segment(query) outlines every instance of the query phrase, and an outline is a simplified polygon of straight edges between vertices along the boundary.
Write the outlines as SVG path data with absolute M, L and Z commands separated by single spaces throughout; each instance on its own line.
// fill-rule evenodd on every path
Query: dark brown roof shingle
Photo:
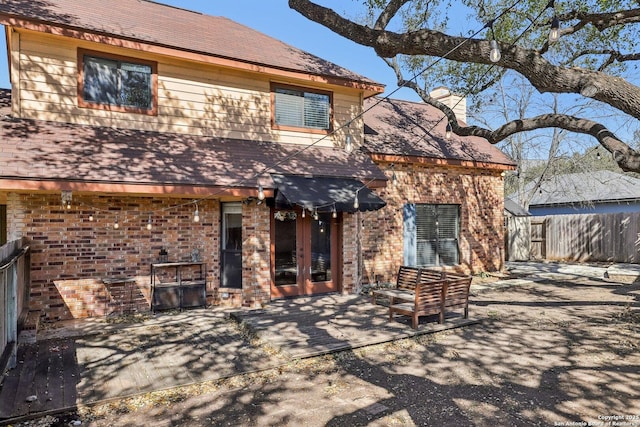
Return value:
M 511 167 L 516 165 L 511 159 L 496 147 L 490 144 L 486 139 L 478 137 L 460 137 L 453 134 L 450 139 L 445 139 L 445 133 L 447 121 L 443 117 L 443 113 L 428 104 L 375 97 L 365 100 L 365 146 L 369 153 L 393 156 L 406 156 L 480 163 L 490 163 L 504 165 Z
M 0 23 L 2 15 L 114 36 L 197 53 L 290 70 L 369 84 L 378 84 L 367 78 L 226 18 L 213 16 L 144 0 L 3 0 L 0 4 Z
M 271 173 L 345 177 L 351 177 L 367 181 L 374 179 L 386 180 L 385 176 L 367 155 L 359 152 L 349 155 L 342 149 L 323 147 L 312 147 L 301 151 L 304 146 L 266 142 L 129 130 L 10 118 L 9 91 L 0 89 L 0 178 L 106 183 L 157 184 L 226 187 L 256 187 L 255 173 L 266 171 Z M 269 186 L 270 180 L 263 180 L 263 185 Z

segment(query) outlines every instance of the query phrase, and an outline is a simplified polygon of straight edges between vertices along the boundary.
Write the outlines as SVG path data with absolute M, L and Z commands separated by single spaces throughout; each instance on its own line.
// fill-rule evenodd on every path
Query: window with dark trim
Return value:
M 139 60 L 131 58 L 79 49 L 78 54 L 79 73 L 78 86 L 78 95 L 80 107 L 105 109 L 117 111 L 150 114 L 157 114 L 157 66 L 155 62 Z
M 274 129 L 293 130 L 301 130 L 325 133 L 331 131 L 332 99 L 332 94 L 329 92 L 276 84 L 272 84 L 271 90 L 272 98 L 272 126 Z
M 405 204 L 403 217 L 404 223 L 404 261 L 406 265 L 421 266 L 454 265 L 459 264 L 460 206 L 451 204 Z

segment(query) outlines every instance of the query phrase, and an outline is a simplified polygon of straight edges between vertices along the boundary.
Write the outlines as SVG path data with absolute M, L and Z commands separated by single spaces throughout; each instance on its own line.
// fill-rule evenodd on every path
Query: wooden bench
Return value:
M 394 288 L 380 289 L 375 289 L 372 293 L 372 303 L 376 305 L 378 296 L 382 296 L 391 299 L 393 298 L 407 300 L 413 300 L 417 282 L 421 279 L 421 269 L 416 267 L 400 266 L 398 272 L 396 280 L 396 284 Z
M 446 280 L 430 280 L 418 282 L 415 291 L 413 301 L 403 301 L 397 304 L 394 296 L 391 297 L 389 308 L 389 321 L 393 321 L 395 313 L 403 315 L 410 316 L 412 320 L 412 328 L 417 329 L 419 321 L 419 317 L 429 315 L 439 314 L 439 323 L 443 323 L 444 319 L 444 303 L 443 299 L 444 295 L 443 289 L 446 284 Z
M 407 298 L 405 294 L 398 297 L 390 296 L 389 315 L 389 321 L 393 320 L 394 313 L 412 317 L 412 328 L 417 329 L 420 316 L 439 314 L 439 323 L 443 323 L 447 310 L 463 308 L 463 317 L 468 319 L 468 305 L 470 286 L 472 280 L 471 276 L 452 273 L 442 273 L 439 279 L 435 279 L 440 272 L 428 273 L 423 270 L 412 299 Z

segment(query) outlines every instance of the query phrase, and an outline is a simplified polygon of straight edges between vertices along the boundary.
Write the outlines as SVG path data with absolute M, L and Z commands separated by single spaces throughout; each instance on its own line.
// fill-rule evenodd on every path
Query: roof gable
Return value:
M 0 3 L 0 23 L 19 19 L 117 37 L 185 51 L 282 69 L 373 85 L 382 86 L 365 77 L 226 18 L 207 15 L 146 0 L 41 0 L 37 1 L 5 0 Z
M 428 158 L 437 160 L 506 165 L 508 170 L 516 165 L 511 159 L 496 147 L 490 144 L 486 139 L 478 137 L 460 137 L 454 134 L 449 139 L 445 138 L 446 121 L 443 117 L 443 113 L 428 104 L 390 99 L 372 98 L 365 101 L 365 146 L 369 153 L 390 156 L 399 156 L 421 158 Z

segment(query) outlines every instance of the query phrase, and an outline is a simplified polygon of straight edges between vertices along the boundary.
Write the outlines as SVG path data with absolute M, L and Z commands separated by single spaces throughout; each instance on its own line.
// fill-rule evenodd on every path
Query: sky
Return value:
M 287 0 L 160 0 L 161 3 L 169 4 L 210 15 L 223 16 L 271 36 L 293 46 L 335 63 L 385 85 L 387 94 L 397 88 L 395 74 L 375 53 L 373 49 L 361 46 L 334 33 L 322 26 L 305 18 L 297 12 L 289 8 Z M 321 0 L 319 3 L 341 14 L 345 12 L 350 16 L 363 9 L 360 1 L 342 0 Z M 7 62 L 5 34 L 3 29 L 0 36 L 0 88 L 10 88 Z M 413 100 L 419 100 L 411 90 L 402 89 L 398 92 L 393 94 L 393 98 Z

